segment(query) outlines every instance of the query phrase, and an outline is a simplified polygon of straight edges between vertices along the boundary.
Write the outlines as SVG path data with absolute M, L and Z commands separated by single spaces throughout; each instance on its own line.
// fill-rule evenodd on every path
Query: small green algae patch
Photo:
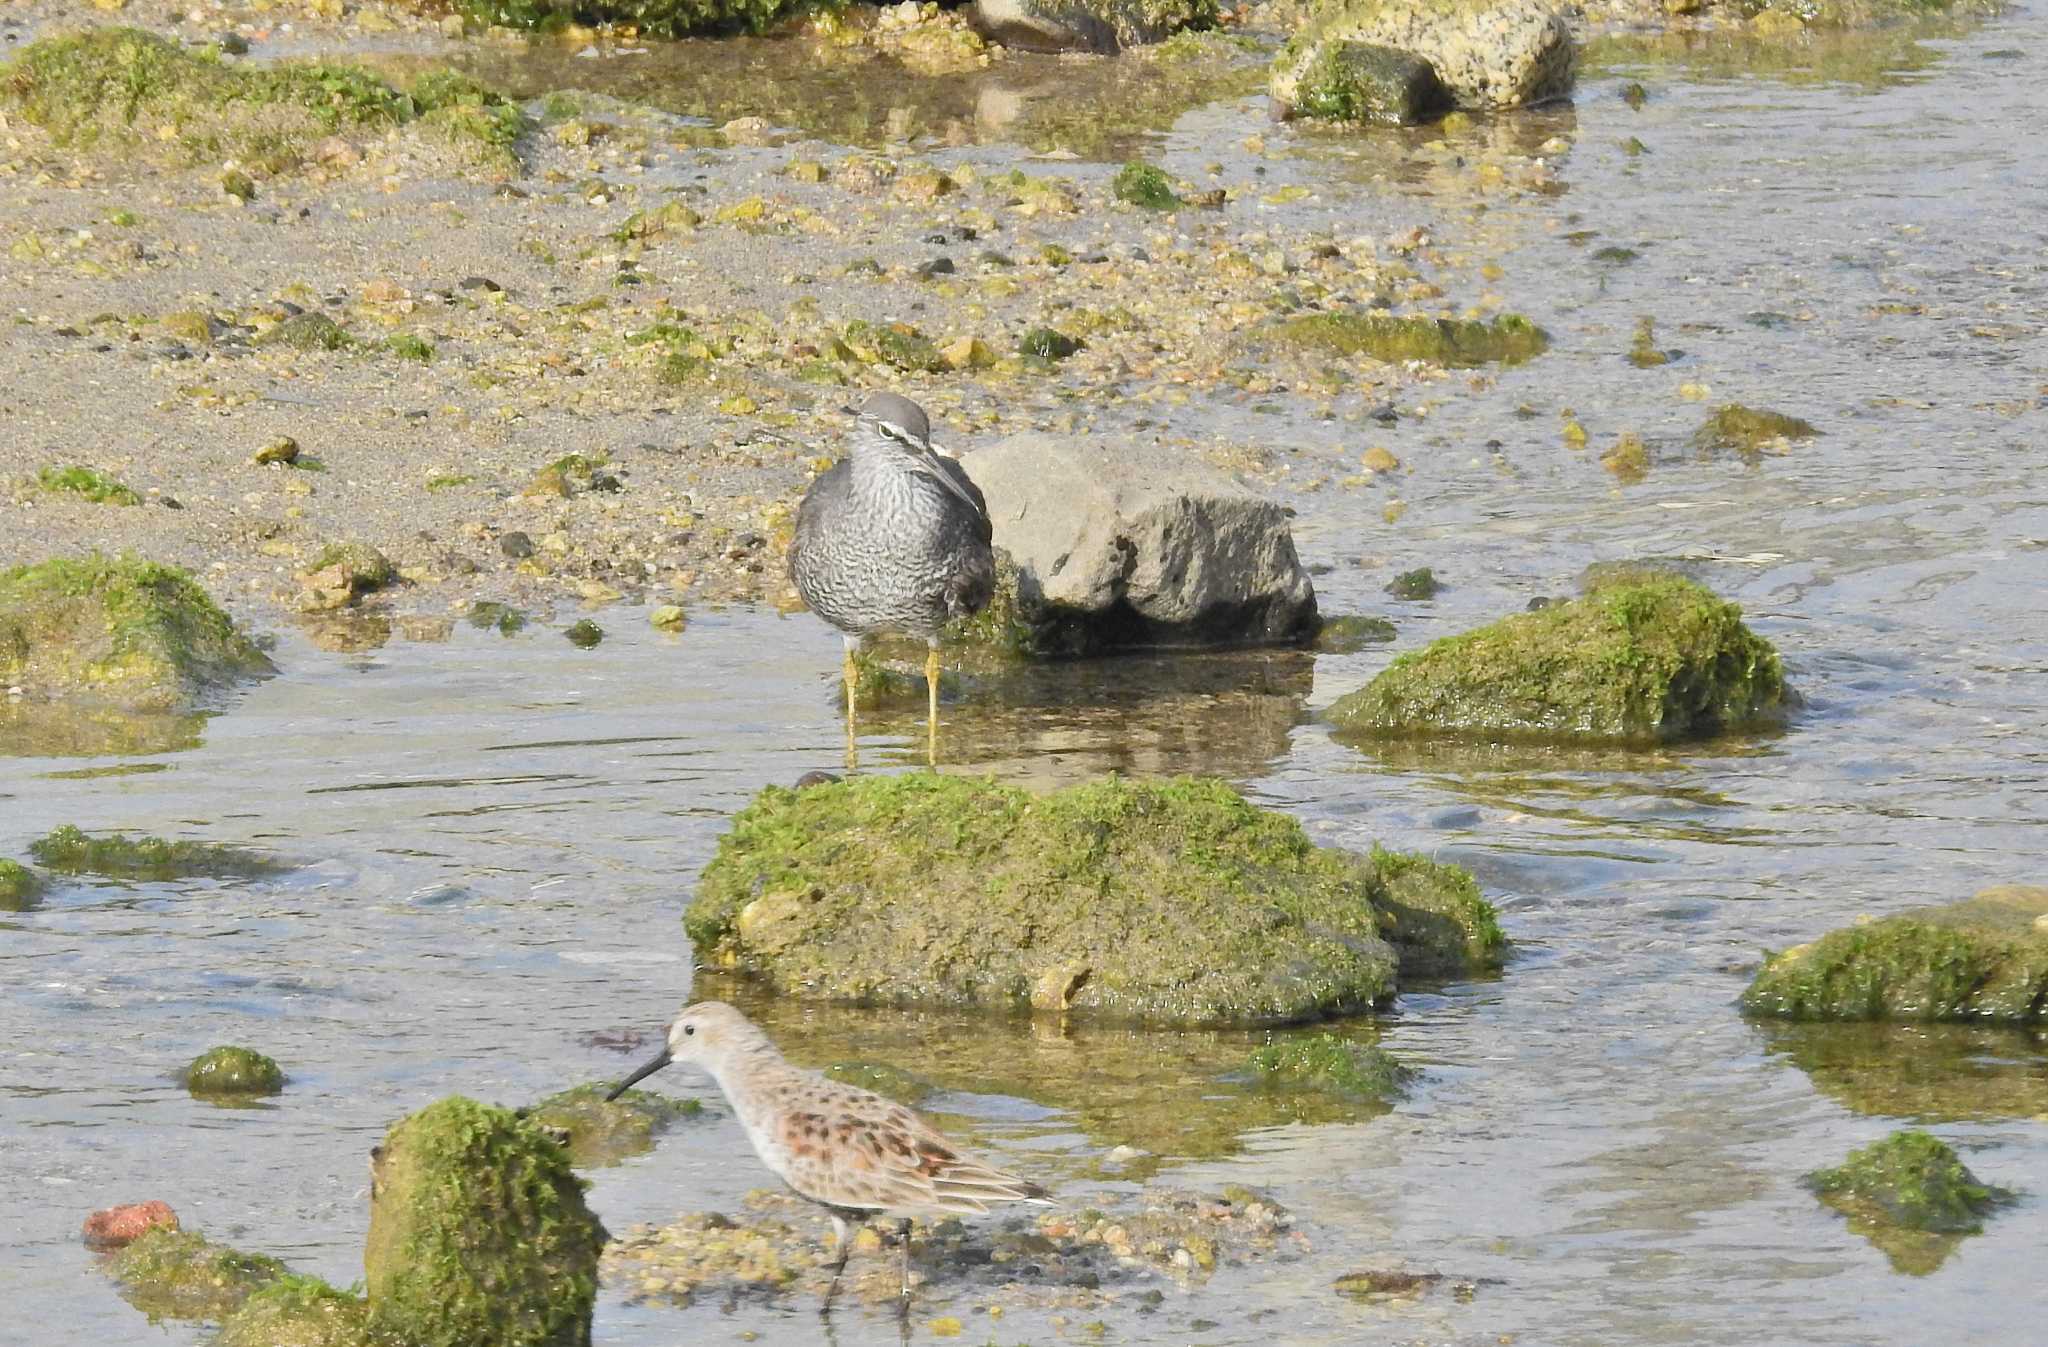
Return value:
M 902 322 L 878 323 L 856 320 L 842 328 L 839 340 L 855 359 L 864 364 L 884 366 L 906 372 L 938 372 L 944 370 L 945 365 L 936 345 L 914 326 Z
M 1434 598 L 1440 591 L 1441 585 L 1430 567 L 1422 567 L 1399 574 L 1385 586 L 1385 592 L 1402 599 L 1414 601 L 1424 601 Z
M 554 30 L 574 21 L 584 25 L 630 25 L 657 37 L 675 37 L 693 34 L 738 31 L 760 32 L 790 16 L 816 8 L 833 9 L 831 0 L 566 0 L 454 0 L 457 11 L 475 23 L 527 30 Z
M 120 834 L 92 836 L 72 825 L 63 825 L 29 845 L 30 854 L 45 868 L 61 874 L 89 874 L 110 878 L 160 881 L 192 877 L 253 878 L 277 873 L 287 867 L 269 858 L 235 847 L 195 841 L 172 841 L 155 837 L 130 837 Z
M 1963 1164 L 1952 1148 L 1923 1130 L 1903 1130 L 1850 1153 L 1841 1166 L 1813 1171 L 1805 1181 L 1820 1199 L 1849 1218 L 1851 1227 L 1885 1252 L 1897 1271 L 1923 1276 L 1936 1269 L 1954 1248 L 1957 1237 L 1981 1232 L 1983 1219 L 2013 1194 L 1982 1182 Z
M 466 614 L 466 619 L 471 627 L 481 630 L 496 630 L 501 636 L 510 637 L 524 629 L 529 619 L 523 611 L 511 605 L 491 600 L 479 600 L 472 603 Z
M 337 1288 L 317 1278 L 289 1273 L 254 1290 L 221 1325 L 213 1347 L 404 1347 L 399 1341 L 373 1322 L 366 1298 Z
M 1756 454 L 1773 443 L 1810 438 L 1819 433 L 1812 424 L 1802 419 L 1768 409 L 1755 408 L 1733 403 L 1717 408 L 1694 434 L 1694 445 L 1703 450 L 1727 449 L 1746 454 Z
M 770 787 L 734 819 L 685 916 L 686 928 L 708 964 L 746 972 L 786 995 L 869 1005 L 928 1005 L 1071 1014 L 1116 1021 L 1185 1025 L 1285 1023 L 1369 1009 L 1391 996 L 1398 955 L 1380 931 L 1387 882 L 1370 859 L 1312 845 L 1294 819 L 1253 807 L 1222 782 L 1189 778 L 1142 784 L 1113 779 L 1037 796 L 983 779 L 907 776 L 849 780 L 793 791 Z
M 581 619 L 564 630 L 564 636 L 572 644 L 581 649 L 592 649 L 602 643 L 604 636 L 602 628 L 595 622 L 589 619 Z
M 609 1166 L 653 1149 L 655 1136 L 679 1120 L 700 1117 L 704 1111 L 699 1100 L 678 1100 L 643 1090 L 629 1090 L 616 1100 L 606 1101 L 609 1083 L 591 1083 L 557 1093 L 524 1111 L 526 1121 L 566 1133 L 571 1163 L 580 1168 Z
M 1160 168 L 1140 162 L 1128 162 L 1120 169 L 1110 185 L 1115 199 L 1149 210 L 1173 210 L 1182 204 L 1170 178 Z
M 264 175 L 287 170 L 302 162 L 315 142 L 329 135 L 378 132 L 422 120 L 446 141 L 478 148 L 481 157 L 506 156 L 525 122 L 517 107 L 465 77 L 449 72 L 427 76 L 408 94 L 362 68 L 330 64 L 255 65 L 226 61 L 214 48 L 190 49 L 134 28 L 104 28 L 34 42 L 0 69 L 0 102 L 65 146 L 82 150 L 103 149 L 190 164 L 234 160 Z M 254 195 L 255 183 L 238 170 L 222 183 L 232 193 Z
M 236 1046 L 219 1046 L 202 1053 L 184 1070 L 183 1081 L 194 1096 L 237 1095 L 244 1096 L 274 1095 L 282 1091 L 286 1077 L 275 1060 L 253 1049 Z
M 118 1284 L 123 1298 L 154 1322 L 160 1318 L 222 1320 L 238 1309 L 252 1292 L 286 1275 L 284 1265 L 268 1256 L 248 1254 L 209 1241 L 197 1232 L 159 1228 L 150 1230 L 109 1258 L 104 1266 Z
M 43 887 L 40 877 L 32 870 L 11 859 L 0 858 L 0 911 L 21 912 L 32 908 L 40 897 Z
M 202 695 L 242 678 L 276 671 L 185 571 L 127 557 L 93 556 L 53 560 L 0 571 L 0 684 L 23 686 L 32 697 L 92 700 L 134 711 L 186 710 Z
M 1330 42 L 1317 50 L 1298 79 L 1294 112 L 1305 117 L 1354 124 L 1415 125 L 1449 109 L 1452 100 L 1429 61 L 1395 47 L 1363 42 Z
M 1921 909 L 1831 932 L 1818 940 L 1773 956 L 1744 992 L 1743 1007 L 1748 1014 L 1795 1019 L 1871 1019 L 2021 1023 L 2048 1023 L 2048 887 L 2015 885 L 1991 888 L 1962 903 Z
M 415 334 L 395 334 L 384 342 L 384 350 L 398 358 L 419 363 L 431 363 L 436 353 L 435 347 L 429 342 Z
M 1453 734 L 1628 741 L 1668 741 L 1760 726 L 1778 721 L 1789 696 L 1776 652 L 1742 623 L 1739 609 L 1689 580 L 1654 574 L 1602 583 L 1580 599 L 1513 616 L 1400 657 L 1364 688 L 1339 700 L 1327 714 L 1341 729 L 1370 734 Z
M 1055 363 L 1070 357 L 1085 347 L 1085 342 L 1046 326 L 1028 330 L 1019 341 L 1019 354 Z
M 1252 1052 L 1246 1068 L 1266 1088 L 1312 1089 L 1354 1099 L 1387 1101 L 1399 1096 L 1415 1073 L 1381 1048 L 1325 1033 L 1271 1043 Z
M 46 466 L 37 474 L 37 484 L 44 492 L 72 494 L 92 502 L 125 506 L 141 505 L 141 497 L 132 489 L 115 479 L 92 468 L 75 465 L 67 467 Z
M 1288 346 L 1343 355 L 1363 355 L 1388 363 L 1416 361 L 1456 368 L 1470 368 L 1492 363 L 1516 366 L 1544 353 L 1549 343 L 1547 332 L 1523 316 L 1508 314 L 1487 321 L 1391 315 L 1370 310 L 1299 315 L 1282 321 L 1272 329 L 1275 339 Z
M 607 1234 L 589 1209 L 566 1152 L 542 1129 L 504 1110 L 455 1095 L 436 1102 L 392 1126 L 373 1155 L 370 1227 L 365 1250 L 366 1289 L 374 1318 L 411 1347 L 589 1347 L 598 1258 Z
M 260 334 L 255 340 L 258 346 L 278 345 L 305 352 L 342 350 L 355 345 L 355 339 L 333 319 L 317 312 L 308 311 L 293 315 Z

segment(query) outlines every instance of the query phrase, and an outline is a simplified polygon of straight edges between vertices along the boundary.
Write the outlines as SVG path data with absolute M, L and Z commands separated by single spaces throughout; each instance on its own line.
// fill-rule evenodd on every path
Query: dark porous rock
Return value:
M 1147 460 L 1134 444 L 1025 433 L 964 457 L 962 464 L 988 501 L 996 550 L 1006 558 L 994 611 L 1008 619 L 1008 631 L 993 634 L 1026 654 L 1086 654 L 1115 648 L 1284 644 L 1311 640 L 1319 626 L 1313 585 L 1297 556 L 1285 508 L 1251 494 L 1223 476 L 1176 461 Z

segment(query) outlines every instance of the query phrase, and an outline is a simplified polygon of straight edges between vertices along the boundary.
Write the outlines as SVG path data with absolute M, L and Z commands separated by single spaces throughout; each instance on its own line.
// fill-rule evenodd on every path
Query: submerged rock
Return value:
M 280 1093 L 285 1082 L 285 1075 L 274 1059 L 252 1049 L 236 1046 L 220 1046 L 209 1050 L 194 1060 L 183 1073 L 183 1081 L 194 1096 L 260 1096 Z
M 253 1291 L 221 1325 L 213 1347 L 406 1347 L 403 1342 L 374 1320 L 365 1297 L 341 1290 L 314 1277 L 287 1274 Z
M 1213 27 L 1219 16 L 1218 0 L 974 0 L 972 20 L 976 28 L 1005 45 L 1031 50 L 1075 50 L 1112 53 L 1124 48 L 1158 42 L 1180 30 Z
M 1778 1021 L 1762 1024 L 1766 1052 L 1787 1060 L 1806 1073 L 1816 1090 L 1848 1108 L 1864 1115 L 1941 1122 L 2048 1118 L 2048 1021 L 2026 1029 L 2000 1024 L 1875 1021 Z
M 1302 314 L 1282 321 L 1270 329 L 1274 339 L 1283 345 L 1343 355 L 1366 355 L 1389 364 L 1416 361 L 1456 368 L 1472 368 L 1487 364 L 1519 365 L 1543 353 L 1549 346 L 1548 333 L 1525 317 L 1508 313 L 1487 321 L 1392 315 L 1374 310 Z
M 1694 444 L 1704 450 L 1727 449 L 1753 455 L 1774 442 L 1809 438 L 1819 433 L 1812 424 L 1802 419 L 1768 409 L 1755 408 L 1731 403 L 1716 409 L 1694 435 Z
M 185 711 L 241 679 L 275 672 L 275 666 L 234 625 L 186 571 L 126 557 L 93 556 L 54 560 L 0 571 L 0 685 L 21 686 L 31 697 L 145 712 Z
M 1001 594 L 966 639 L 1006 639 L 1025 654 L 1084 654 L 1122 647 L 1254 645 L 1299 642 L 1313 637 L 1318 622 L 1313 586 L 1296 553 L 1284 508 L 1247 493 L 1223 476 L 1177 462 L 1143 462 L 1128 445 L 1027 432 L 965 457 L 962 463 L 989 503 L 994 546 L 1014 564 L 1015 595 Z
M 1460 962 L 1497 965 L 1502 941 L 1491 910 L 1462 873 L 1376 852 L 1371 858 L 1312 845 L 1294 819 L 1255 808 L 1221 782 L 1185 778 L 1145 785 L 1113 779 L 1038 796 L 990 781 L 941 776 L 863 777 L 795 792 L 770 786 L 735 818 L 685 915 L 686 927 L 705 961 L 759 977 L 784 995 L 878 1005 L 950 1005 L 1063 1013 L 1156 1024 L 1272 1024 L 1366 1010 L 1391 997 L 1400 947 L 1434 959 L 1453 930 Z M 1388 874 L 1405 872 L 1413 920 L 1397 912 Z
M 566 1153 L 544 1131 L 509 1112 L 457 1096 L 441 1100 L 395 1124 L 373 1154 L 370 1226 L 365 1251 L 366 1290 L 373 1314 L 411 1347 L 589 1347 L 598 1257 L 607 1235 L 588 1208 Z
M 1905 1129 L 1851 1153 L 1841 1166 L 1813 1171 L 1805 1181 L 1821 1200 L 1850 1218 L 1850 1227 L 1884 1251 L 1896 1271 L 1923 1276 L 1939 1267 L 1963 1235 L 1980 1233 L 1984 1218 L 2013 1194 L 1980 1181 L 1945 1143 L 1924 1131 Z
M 1513 616 L 1400 657 L 1367 686 L 1340 699 L 1327 714 L 1340 728 L 1371 734 L 1452 734 L 1631 741 L 1669 741 L 1774 723 L 1789 697 L 1775 651 L 1741 622 L 1739 609 L 1691 581 L 1659 573 L 1602 582 L 1580 599 Z
M 39 875 L 12 859 L 0 858 L 0 911 L 22 912 L 32 908 L 40 897 L 43 885 Z
M 702 1104 L 695 1099 L 678 1100 L 643 1090 L 630 1090 L 615 1100 L 607 1100 L 608 1083 L 591 1083 L 560 1092 L 523 1111 L 526 1121 L 564 1133 L 571 1163 L 579 1167 L 605 1167 L 653 1149 L 654 1137 L 678 1120 L 702 1116 Z
M 121 1296 L 153 1321 L 160 1318 L 221 1320 L 238 1308 L 253 1291 L 287 1274 L 283 1264 L 266 1256 L 245 1253 L 210 1241 L 197 1232 L 161 1227 L 143 1234 L 107 1260 L 106 1269 L 119 1285 Z
M 1963 902 L 1914 910 L 1889 918 L 1841 929 L 1770 958 L 1743 995 L 1744 1010 L 1753 1015 L 1801 1019 L 1967 1020 L 1977 1022 L 2048 1023 L 2048 886 L 1992 887 Z
M 1451 108 L 1452 99 L 1428 61 L 1410 52 L 1369 42 L 1332 41 L 1320 45 L 1306 70 L 1298 78 L 1293 113 L 1310 118 L 1351 123 L 1374 123 L 1405 126 L 1418 124 Z
M 1329 68 L 1331 48 L 1345 44 L 1371 44 L 1411 53 L 1429 63 L 1447 93 L 1462 108 L 1496 108 L 1528 105 L 1566 96 L 1572 88 L 1576 51 L 1565 16 L 1542 0 L 1436 0 L 1424 5 L 1401 0 L 1325 0 L 1286 44 L 1274 64 L 1269 90 L 1277 112 L 1284 116 L 1305 107 L 1305 92 L 1315 92 L 1314 78 Z
M 108 878 L 159 881 L 196 877 L 251 878 L 274 874 L 288 867 L 265 856 L 238 848 L 211 843 L 113 834 L 101 836 L 88 835 L 73 825 L 63 825 L 30 844 L 30 854 L 44 867 L 62 874 L 90 874 Z
M 1312 648 L 1321 653 L 1349 654 L 1373 644 L 1382 644 L 1396 639 L 1398 633 L 1393 623 L 1387 619 L 1357 615 L 1343 615 L 1322 618 Z
M 1389 1100 L 1401 1094 L 1414 1072 L 1376 1045 L 1360 1043 L 1325 1033 L 1269 1044 L 1252 1052 L 1247 1066 L 1254 1077 L 1268 1088 L 1311 1089 L 1356 1099 Z

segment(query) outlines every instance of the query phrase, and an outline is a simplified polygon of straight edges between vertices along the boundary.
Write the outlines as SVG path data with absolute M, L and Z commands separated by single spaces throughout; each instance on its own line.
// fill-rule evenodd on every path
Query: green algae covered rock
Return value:
M 190 1063 L 182 1077 L 189 1091 L 196 1096 L 259 1096 L 280 1093 L 285 1082 L 285 1074 L 273 1059 L 255 1050 L 237 1046 L 220 1046 L 207 1051 Z
M 1848 1217 L 1850 1228 L 1884 1251 L 1895 1270 L 1914 1276 L 1935 1272 L 1964 1236 L 1981 1232 L 1983 1219 L 2013 1194 L 1980 1181 L 1945 1143 L 1921 1130 L 1903 1130 L 1853 1152 L 1837 1167 L 1813 1171 L 1805 1181 L 1821 1200 Z
M 643 1090 L 630 1090 L 615 1100 L 606 1100 L 610 1085 L 594 1082 L 562 1091 L 532 1106 L 523 1114 L 528 1122 L 565 1133 L 572 1164 L 582 1168 L 608 1166 L 652 1149 L 655 1136 L 678 1120 L 703 1116 L 702 1104 L 695 1099 L 681 1100 Z
M 1326 1033 L 1271 1043 L 1252 1052 L 1247 1067 L 1258 1081 L 1270 1088 L 1312 1089 L 1352 1098 L 1387 1100 L 1399 1095 L 1414 1072 L 1376 1045 L 1359 1043 Z
M 253 1291 L 284 1276 L 286 1268 L 274 1258 L 244 1253 L 207 1240 L 197 1232 L 162 1228 L 149 1230 L 108 1259 L 105 1266 L 118 1284 L 122 1297 L 153 1321 L 161 1318 L 221 1320 L 235 1311 Z
M 506 1111 L 457 1096 L 440 1100 L 393 1125 L 373 1155 L 371 1217 L 365 1252 L 366 1289 L 374 1318 L 411 1347 L 588 1347 L 599 1256 L 607 1234 L 589 1210 L 566 1153 L 546 1132 Z
M 114 834 L 99 836 L 89 835 L 72 825 L 63 825 L 30 844 L 30 854 L 44 867 L 63 874 L 91 874 L 107 878 L 161 881 L 193 877 L 252 878 L 276 873 L 288 867 L 259 854 L 220 844 Z
M 1871 1019 L 2029 1023 L 2048 1023 L 2048 886 L 1992 887 L 1961 903 L 1913 910 L 1893 917 L 1841 929 L 1770 958 L 1746 990 L 1742 1005 L 1749 1014 L 1796 1019 Z
M 33 907 L 41 895 L 42 881 L 35 872 L 11 859 L 0 858 L 0 911 L 21 912 Z
M 1114 198 L 1144 209 L 1171 210 L 1182 204 L 1170 178 L 1156 166 L 1134 161 L 1124 164 L 1112 181 L 1111 187 Z
M 401 1342 L 373 1321 L 366 1299 L 334 1287 L 318 1279 L 289 1273 L 255 1290 L 221 1324 L 214 1347 L 405 1347 Z
M 1411 903 L 1433 903 L 1437 919 L 1406 921 L 1393 911 L 1385 860 L 1314 846 L 1294 819 L 1255 808 L 1221 782 L 1188 778 L 1145 784 L 1112 779 L 1038 796 L 983 779 L 922 775 L 860 778 L 793 791 L 770 787 L 735 818 L 684 919 L 703 959 L 756 976 L 784 995 L 875 1005 L 947 1005 L 1051 1012 L 1157 1024 L 1258 1024 L 1297 1021 L 1367 1009 L 1390 998 L 1402 941 L 1473 929 L 1480 963 L 1498 965 L 1500 950 L 1490 908 L 1443 873 L 1411 872 Z
M 1492 363 L 1516 366 L 1544 353 L 1549 343 L 1548 333 L 1525 317 L 1508 313 L 1487 321 L 1394 315 L 1375 311 L 1345 311 L 1305 314 L 1282 320 L 1271 329 L 1274 339 L 1283 345 L 1341 355 L 1364 355 L 1388 363 L 1416 361 L 1456 368 L 1470 368 Z
M 1295 113 L 1309 118 L 1357 124 L 1415 125 L 1449 109 L 1452 101 L 1429 62 L 1409 52 L 1369 42 L 1329 42 L 1321 46 L 1298 81 Z
M 570 23 L 631 25 L 661 38 L 722 31 L 761 31 L 783 19 L 819 6 L 814 0 L 455 0 L 455 9 L 474 22 L 526 30 L 559 28 Z
M 1695 446 L 1704 450 L 1725 449 L 1754 455 L 1773 442 L 1807 439 L 1819 433 L 1816 428 L 1805 420 L 1768 409 L 1753 408 L 1740 404 L 1730 403 L 1717 408 L 1694 434 Z
M 115 559 L 94 555 L 19 566 L 0 572 L 0 685 L 20 685 L 34 698 L 95 702 L 131 711 L 186 710 L 202 697 L 239 679 L 276 672 L 269 659 L 250 642 L 185 571 L 127 557 Z
M 1340 699 L 1327 714 L 1342 729 L 1373 735 L 1450 734 L 1615 741 L 1668 741 L 1769 724 L 1779 719 L 1789 696 L 1775 650 L 1741 623 L 1740 610 L 1687 579 L 1655 573 L 1619 576 L 1600 583 L 1580 599 L 1513 616 L 1402 656 L 1365 687 Z
M 1572 87 L 1576 59 L 1574 41 L 1564 16 L 1544 0 L 1324 0 L 1294 34 L 1274 61 L 1269 90 L 1279 116 L 1307 110 L 1305 92 L 1314 93 L 1316 76 L 1327 69 L 1332 48 L 1349 44 L 1369 44 L 1411 53 L 1427 62 L 1451 97 L 1460 107 L 1499 108 L 1528 105 L 1566 96 Z

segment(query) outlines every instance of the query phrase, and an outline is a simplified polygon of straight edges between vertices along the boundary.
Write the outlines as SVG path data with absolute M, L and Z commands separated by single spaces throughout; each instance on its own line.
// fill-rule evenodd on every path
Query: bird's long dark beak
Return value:
M 983 505 L 964 489 L 954 477 L 934 445 L 927 440 L 921 447 L 927 471 L 938 480 L 943 487 L 966 505 L 978 516 L 984 513 Z
M 665 1047 L 661 1052 L 635 1070 L 605 1097 L 607 1102 L 615 1100 L 635 1083 L 671 1064 L 672 1058 L 670 1053 Z

